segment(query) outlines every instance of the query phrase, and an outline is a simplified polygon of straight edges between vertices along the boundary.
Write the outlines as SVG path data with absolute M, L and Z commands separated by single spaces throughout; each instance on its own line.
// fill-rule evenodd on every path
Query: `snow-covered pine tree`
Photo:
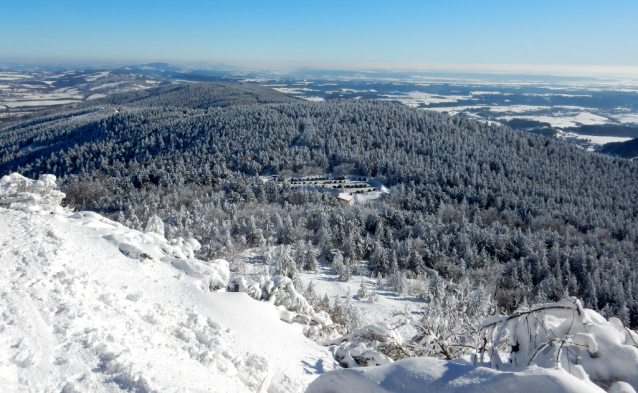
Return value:
M 403 295 L 408 293 L 409 288 L 408 281 L 404 272 L 400 271 L 395 290 L 395 292 L 399 295 Z
M 309 241 L 307 242 L 303 240 L 297 242 L 297 263 L 300 270 L 307 271 L 311 271 L 316 272 L 318 268 L 318 264 L 316 258 L 317 252 Z
M 398 293 L 399 291 L 399 287 L 401 279 L 401 272 L 398 267 L 397 260 L 395 256 L 392 261 L 388 278 L 388 283 L 389 287 L 393 290 Z M 393 253 L 394 255 L 394 250 Z
M 322 223 L 320 228 L 319 228 L 317 237 L 318 239 L 319 256 L 324 257 L 324 258 L 330 255 L 333 246 L 332 231 L 327 223 Z
M 358 309 L 354 306 L 350 292 L 349 288 L 346 298 L 346 302 L 343 308 L 343 316 L 342 323 L 346 328 L 348 332 L 352 332 L 358 329 L 362 324 L 362 319 Z
M 376 284 L 376 288 L 382 290 L 386 287 L 385 286 L 384 280 L 380 272 L 377 273 Z
M 297 267 L 295 262 L 290 255 L 290 247 L 285 245 L 279 245 L 275 250 L 273 257 L 274 262 L 273 269 L 273 275 L 283 275 L 288 277 L 294 281 L 298 273 Z
M 334 273 L 340 277 L 341 277 L 345 268 L 345 266 L 343 260 L 343 256 L 340 250 L 337 250 L 334 254 L 332 264 L 332 269 Z
M 372 303 L 376 303 L 378 300 L 378 296 L 377 289 L 374 287 L 373 286 L 370 290 L 368 297 L 368 302 Z
M 319 303 L 319 299 L 318 298 L 314 287 L 315 287 L 314 281 L 311 280 L 308 285 L 305 291 L 304 292 L 304 296 L 309 303 L 314 307 Z
M 246 243 L 251 246 L 255 247 L 259 247 L 265 245 L 265 239 L 263 235 L 263 231 L 259 228 L 257 226 L 254 218 L 251 214 L 249 221 L 246 232 Z
M 318 306 L 318 311 L 324 311 L 329 312 L 330 310 L 330 301 L 327 294 L 324 294 L 324 296 Z
M 363 278 L 362 276 L 361 279 L 361 283 L 357 293 L 359 299 L 364 299 L 368 297 L 368 290 Z
M 332 319 L 334 323 L 343 324 L 344 316 L 344 309 L 340 299 L 339 295 L 335 295 L 335 299 L 333 305 L 333 306 L 330 310 L 330 314 Z
M 349 258 L 345 258 L 345 260 L 341 273 L 339 276 L 341 280 L 347 282 L 351 279 L 352 273 L 351 259 Z

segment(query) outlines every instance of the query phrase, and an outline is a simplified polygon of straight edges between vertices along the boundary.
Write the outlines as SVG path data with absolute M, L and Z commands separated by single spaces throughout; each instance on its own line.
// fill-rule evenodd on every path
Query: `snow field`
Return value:
M 453 103 L 458 101 L 471 99 L 471 96 L 451 95 L 442 95 L 419 92 L 409 92 L 404 94 L 388 95 L 384 95 L 387 101 L 398 101 L 412 107 L 418 106 L 421 104 L 428 105 L 434 103 Z
M 563 128 L 576 127 L 580 125 L 593 125 L 610 123 L 609 119 L 587 112 L 582 112 L 577 114 L 566 114 L 563 116 L 549 116 L 545 115 L 533 116 L 506 116 L 500 117 L 497 119 L 508 121 L 515 118 L 538 121 L 548 123 L 553 127 Z
M 599 145 L 603 145 L 607 143 L 618 142 L 625 142 L 634 138 L 622 137 L 602 136 L 598 136 L 582 135 L 571 132 L 565 132 L 559 131 L 557 137 L 565 139 L 573 138 Z

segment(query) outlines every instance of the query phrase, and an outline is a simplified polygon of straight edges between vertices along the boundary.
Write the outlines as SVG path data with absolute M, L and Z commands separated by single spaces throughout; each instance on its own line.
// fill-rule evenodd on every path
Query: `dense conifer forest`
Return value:
M 638 163 L 589 152 L 559 141 L 497 125 L 410 108 L 399 104 L 363 100 L 304 102 L 260 86 L 213 83 L 163 87 L 115 95 L 0 129 L 0 176 L 16 171 L 33 178 L 48 172 L 60 177 L 68 206 L 100 212 L 137 229 L 156 214 L 163 219 L 169 237 L 194 236 L 202 242 L 201 258 L 232 255 L 246 248 L 264 245 L 290 245 L 295 263 L 286 270 L 292 278 L 297 270 L 313 270 L 321 259 L 332 264 L 344 280 L 354 273 L 385 277 L 397 288 L 405 278 L 418 278 L 436 273 L 453 285 L 466 285 L 488 289 L 502 309 L 510 311 L 527 302 L 541 303 L 571 295 L 581 297 L 586 306 L 616 316 L 632 327 L 638 326 Z M 390 194 L 376 202 L 343 206 L 328 194 L 281 185 L 258 176 L 318 175 L 327 173 L 373 176 L 392 189 Z

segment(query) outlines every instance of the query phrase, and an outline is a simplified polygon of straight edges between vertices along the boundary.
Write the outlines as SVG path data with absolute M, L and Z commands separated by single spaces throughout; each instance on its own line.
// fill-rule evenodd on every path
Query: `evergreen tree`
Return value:
M 361 283 L 358 291 L 357 294 L 359 298 L 360 299 L 364 299 L 368 297 L 368 290 L 363 279 L 363 277 L 361 277 Z
M 332 262 L 332 267 L 333 273 L 337 275 L 341 278 L 344 273 L 345 268 L 344 261 L 343 257 L 340 250 L 337 250 L 334 255 Z

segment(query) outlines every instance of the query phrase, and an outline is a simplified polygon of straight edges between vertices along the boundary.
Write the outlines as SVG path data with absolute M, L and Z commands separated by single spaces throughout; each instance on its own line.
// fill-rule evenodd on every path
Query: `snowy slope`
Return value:
M 159 246 L 168 244 L 161 237 L 134 231 L 92 213 L 78 214 L 46 214 L 0 209 L 0 384 L 5 392 L 108 392 L 124 390 L 141 391 L 206 391 L 233 392 L 252 391 L 285 392 L 302 391 L 319 373 L 336 367 L 329 350 L 302 336 L 302 325 L 280 322 L 278 310 L 270 303 L 255 301 L 243 293 L 211 292 L 202 286 L 202 275 L 171 263 L 159 251 Z M 134 245 L 151 258 L 123 255 Z M 195 269 L 201 261 L 186 259 Z

